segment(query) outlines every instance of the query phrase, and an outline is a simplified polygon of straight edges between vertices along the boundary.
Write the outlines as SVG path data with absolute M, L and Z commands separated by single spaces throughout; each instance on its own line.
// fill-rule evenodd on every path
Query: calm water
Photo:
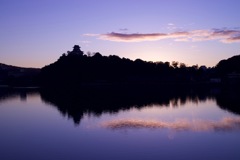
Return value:
M 159 102 L 155 103 L 137 104 L 131 103 L 126 107 L 113 108 L 109 103 L 103 104 L 93 103 L 94 108 L 98 108 L 98 104 L 101 109 L 94 109 L 90 107 L 84 107 L 84 109 L 70 109 L 63 107 L 69 105 L 70 108 L 73 102 L 45 95 L 36 91 L 30 92 L 20 90 L 13 92 L 3 92 L 0 101 L 0 160 L 15 160 L 23 159 L 46 160 L 50 159 L 69 160 L 75 159 L 92 160 L 97 159 L 106 160 L 141 159 L 145 160 L 154 159 L 179 159 L 202 159 L 223 159 L 240 160 L 240 118 L 239 113 L 225 107 L 219 107 L 218 99 L 213 96 L 205 96 L 203 99 L 198 96 L 178 98 L 170 98 L 161 103 Z M 77 104 L 80 108 L 82 104 Z M 102 106 L 106 105 L 107 109 Z

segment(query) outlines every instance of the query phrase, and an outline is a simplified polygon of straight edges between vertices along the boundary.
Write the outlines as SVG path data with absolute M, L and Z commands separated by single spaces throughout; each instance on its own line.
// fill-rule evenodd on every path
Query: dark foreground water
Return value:
M 89 103 L 89 106 L 82 107 L 82 103 L 77 104 L 76 100 L 66 97 L 67 101 L 56 96 L 59 94 L 47 94 L 36 91 L 29 92 L 25 90 L 18 89 L 18 91 L 2 91 L 0 102 L 0 159 L 3 160 L 72 160 L 128 160 L 142 160 L 156 160 L 163 159 L 180 160 L 195 159 L 204 160 L 208 159 L 213 160 L 240 160 L 240 117 L 238 112 L 234 109 L 238 104 L 223 100 L 224 95 L 206 95 L 202 97 L 197 95 L 193 96 L 170 97 L 161 101 L 161 95 L 158 102 L 135 104 L 131 101 L 120 108 L 116 100 L 116 108 L 108 103 L 103 104 L 97 101 L 96 103 Z M 228 107 L 228 103 L 233 106 Z

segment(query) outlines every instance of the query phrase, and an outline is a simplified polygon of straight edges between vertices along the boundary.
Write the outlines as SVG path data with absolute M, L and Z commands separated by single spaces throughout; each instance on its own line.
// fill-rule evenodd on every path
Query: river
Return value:
M 197 160 L 209 159 L 224 160 L 228 159 L 235 160 L 240 160 L 240 113 L 233 108 L 239 105 L 235 103 L 227 105 L 233 99 L 223 100 L 223 97 L 228 97 L 214 91 L 207 95 L 201 94 L 174 96 L 158 96 L 156 101 L 139 102 L 130 100 L 126 103 L 121 103 L 121 99 L 118 101 L 105 102 L 93 99 L 94 102 L 87 102 L 81 103 L 76 102 L 78 98 L 64 97 L 65 96 L 58 97 L 59 93 L 53 94 L 47 94 L 34 89 L 29 91 L 26 89 L 13 89 L 10 91 L 2 91 L 0 97 L 0 160 L 16 160 L 23 159 L 46 160 L 50 159 L 69 160 L 81 159 L 84 160 L 131 160 L 135 159 L 140 160 L 157 160 L 161 159 L 182 160 L 192 159 Z

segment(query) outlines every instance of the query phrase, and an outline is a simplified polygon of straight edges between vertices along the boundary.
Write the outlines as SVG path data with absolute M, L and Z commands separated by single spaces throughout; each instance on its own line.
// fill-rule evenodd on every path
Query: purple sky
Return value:
M 28 67 L 42 67 L 57 60 L 61 55 L 69 50 L 76 44 L 80 45 L 83 52 L 99 52 L 103 55 L 108 55 L 113 54 L 135 60 L 137 57 L 147 61 L 177 61 L 192 65 L 196 64 L 201 65 L 214 66 L 219 60 L 228 58 L 234 55 L 240 54 L 240 15 L 239 17 L 240 4 L 240 0 L 136 0 L 0 0 L 0 63 L 4 63 L 14 65 Z

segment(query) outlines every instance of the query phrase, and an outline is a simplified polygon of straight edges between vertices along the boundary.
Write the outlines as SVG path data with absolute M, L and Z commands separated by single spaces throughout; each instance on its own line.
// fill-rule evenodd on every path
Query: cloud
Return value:
M 126 28 L 121 28 L 118 30 L 123 31 L 128 31 L 128 29 Z
M 133 42 L 144 41 L 153 41 L 158 40 L 165 37 L 166 35 L 167 37 L 167 34 L 161 33 L 155 33 L 143 34 L 137 33 L 129 34 L 121 33 L 111 32 L 113 33 L 106 34 L 102 34 L 99 38 L 104 40 L 117 41 Z
M 83 35 L 85 36 L 94 37 L 98 36 L 102 36 L 100 34 L 96 34 L 88 33 Z
M 236 42 L 240 42 L 240 35 L 237 36 L 228 38 L 223 41 L 224 42 L 229 43 Z
M 167 29 L 170 30 L 175 30 L 179 27 L 175 27 L 177 26 L 173 23 L 168 23 L 167 25 Z
M 108 128 L 113 129 L 117 129 L 138 128 L 155 128 L 166 129 L 170 129 L 178 131 L 182 130 L 199 131 L 223 131 L 240 130 L 240 118 L 224 118 L 219 121 L 214 121 L 194 120 L 191 121 L 187 120 L 180 120 L 172 122 L 156 121 L 145 120 L 129 119 L 111 121 L 103 123 L 102 126 Z
M 92 43 L 90 41 L 84 40 L 85 41 L 80 41 L 80 43 L 87 44 Z
M 123 33 L 113 32 L 105 34 L 85 34 L 85 36 L 91 36 L 98 37 L 98 39 L 120 42 L 133 42 L 152 41 L 156 41 L 166 39 L 172 39 L 176 41 L 193 41 L 191 42 L 200 41 L 217 40 L 221 42 L 226 43 L 240 42 L 240 29 L 214 29 L 210 30 L 198 30 L 186 31 L 182 31 L 167 33 Z
M 174 24 L 173 23 L 169 23 L 166 25 L 170 26 L 174 26 Z

